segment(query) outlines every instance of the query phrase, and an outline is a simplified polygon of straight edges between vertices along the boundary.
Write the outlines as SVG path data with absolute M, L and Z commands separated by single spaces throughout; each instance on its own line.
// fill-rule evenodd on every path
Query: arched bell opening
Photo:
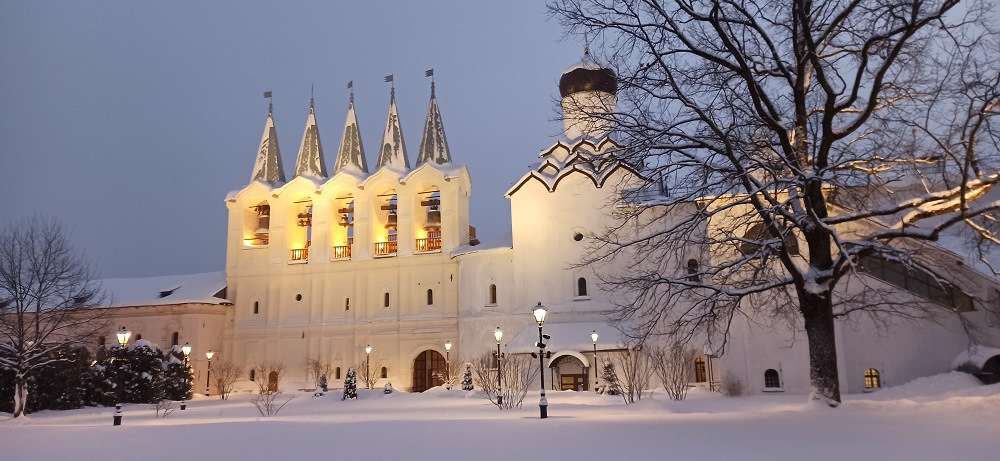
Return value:
M 441 205 L 441 197 L 440 190 L 435 186 L 430 186 L 418 194 L 419 203 L 417 209 L 422 211 L 422 215 L 419 219 L 415 220 L 418 226 L 415 233 L 416 237 L 415 246 L 416 251 L 440 251 L 441 247 L 441 230 L 442 226 Z
M 264 246 L 269 245 L 270 206 L 266 200 L 262 200 L 253 205 L 249 206 L 244 213 L 243 226 L 243 233 L 244 245 L 249 247 Z
M 312 220 L 313 216 L 312 201 L 308 196 L 295 201 L 291 204 L 286 229 L 288 245 L 290 252 L 290 260 L 295 261 L 308 261 L 309 249 L 312 238 Z
M 373 234 L 375 239 L 374 246 L 374 255 L 378 256 L 395 255 L 397 251 L 398 209 L 397 200 L 397 193 L 393 190 L 389 190 L 377 196 L 375 202 L 376 208 L 375 215 L 378 219 L 373 220 L 374 225 Z
M 351 251 L 354 241 L 354 227 L 355 211 L 354 206 L 355 202 L 352 194 L 346 194 L 337 197 L 334 201 L 334 216 L 337 222 L 337 226 L 331 226 L 331 240 L 332 248 L 331 255 L 332 259 L 349 259 L 351 256 Z

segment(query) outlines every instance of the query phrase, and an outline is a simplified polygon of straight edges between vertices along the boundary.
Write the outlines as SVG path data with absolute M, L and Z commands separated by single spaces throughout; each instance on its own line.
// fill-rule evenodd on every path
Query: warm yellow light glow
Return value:
M 184 343 L 186 344 L 181 348 L 184 355 L 186 357 L 189 355 L 192 349 L 190 345 L 188 343 Z
M 498 344 L 501 343 L 503 334 L 502 330 L 498 326 L 494 332 L 494 336 Z
M 215 353 L 211 350 L 210 350 L 206 352 L 206 356 L 208 360 L 211 360 L 213 358 L 214 354 Z
M 546 310 L 539 301 L 536 306 L 533 308 L 533 312 L 535 319 L 540 327 L 544 322 L 546 314 Z

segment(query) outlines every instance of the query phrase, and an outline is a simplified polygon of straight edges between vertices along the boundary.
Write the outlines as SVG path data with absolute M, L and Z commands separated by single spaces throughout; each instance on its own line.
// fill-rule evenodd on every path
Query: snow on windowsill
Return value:
M 584 301 L 592 299 L 588 296 L 577 296 L 572 299 L 575 301 Z
M 295 264 L 307 264 L 308 262 L 308 260 L 303 260 L 305 259 L 301 260 L 291 260 L 286 263 L 290 265 Z
M 784 389 L 779 387 L 780 388 L 766 388 L 762 389 L 762 392 L 769 393 L 778 393 L 786 391 Z

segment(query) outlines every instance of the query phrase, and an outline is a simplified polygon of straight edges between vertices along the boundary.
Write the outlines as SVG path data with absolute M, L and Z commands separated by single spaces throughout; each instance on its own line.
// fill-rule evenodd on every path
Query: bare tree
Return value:
M 55 221 L 36 216 L 10 223 L 0 233 L 0 365 L 14 372 L 15 385 L 13 417 L 19 417 L 25 412 L 28 396 L 27 380 L 37 369 L 53 361 L 61 360 L 64 355 L 55 353 L 58 349 L 90 341 L 109 330 L 110 309 L 101 309 L 106 302 L 104 291 L 88 261 L 71 246 L 63 226 Z
M 650 381 L 654 371 L 652 362 L 642 346 L 627 340 L 623 350 L 611 354 L 616 365 L 616 375 L 622 391 L 623 398 L 628 405 L 641 400 L 644 394 L 648 394 Z
M 316 387 L 320 387 L 321 377 L 327 377 L 331 372 L 331 366 L 329 363 L 325 363 L 317 359 L 306 358 L 304 365 L 305 371 L 306 369 L 307 380 L 311 378 Z
M 290 397 L 286 400 L 283 399 L 283 394 L 279 389 L 279 383 L 285 372 L 285 366 L 283 362 L 265 360 L 252 365 L 256 375 L 262 378 L 255 381 L 257 392 L 250 400 L 258 410 L 262 416 L 269 416 L 276 415 L 294 396 Z
M 221 400 L 227 400 L 232 391 L 237 380 L 244 374 L 245 370 L 243 366 L 227 359 L 218 359 L 215 366 L 212 367 L 211 375 L 220 394 Z
M 365 384 L 366 389 L 373 389 L 377 382 L 382 376 L 382 368 L 386 368 L 386 376 L 388 376 L 389 364 L 385 358 L 380 355 L 375 358 L 371 358 L 356 365 L 355 368 L 360 375 L 361 379 L 361 382 Z
M 529 354 L 512 354 L 506 355 L 498 362 L 494 360 L 495 353 L 491 351 L 480 356 L 471 362 L 474 375 L 475 387 L 479 389 L 482 395 L 501 409 L 520 408 L 530 386 L 538 377 L 539 370 Z
M 693 373 L 692 365 L 695 357 L 695 352 L 681 343 L 675 341 L 669 345 L 655 347 L 650 353 L 654 370 L 671 400 L 680 401 L 686 398 Z
M 1000 124 L 1000 43 L 990 21 L 998 12 L 987 0 L 956 9 L 959 0 L 879 0 L 872 2 L 629 0 L 553 0 L 549 9 L 571 33 L 585 33 L 594 39 L 596 53 L 617 72 L 618 108 L 589 111 L 591 116 L 614 122 L 618 144 L 615 157 L 643 172 L 648 182 L 641 186 L 621 184 L 623 206 L 613 227 L 597 237 L 585 265 L 619 259 L 642 262 L 626 273 L 606 276 L 604 282 L 626 294 L 616 316 L 639 325 L 631 334 L 638 338 L 660 334 L 688 340 L 699 335 L 724 348 L 731 324 L 742 316 L 777 325 L 798 325 L 807 331 L 813 397 L 834 406 L 841 402 L 833 320 L 848 316 L 927 318 L 971 308 L 971 300 L 954 295 L 969 290 L 945 271 L 934 272 L 921 254 L 925 243 L 962 227 L 985 243 L 1000 243 L 995 225 L 998 202 L 982 198 L 1000 179 Z M 915 306 L 871 277 L 853 277 L 864 269 L 874 275 L 879 265 L 892 264 L 927 280 L 939 305 Z M 845 281 L 869 285 L 856 296 L 846 295 Z

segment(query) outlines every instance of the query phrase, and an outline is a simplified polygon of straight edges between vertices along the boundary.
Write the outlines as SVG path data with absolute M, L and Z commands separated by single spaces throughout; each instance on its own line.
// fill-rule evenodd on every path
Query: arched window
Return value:
M 142 335 L 140 334 L 136 334 L 135 339 L 136 341 L 141 340 L 142 340 Z
M 428 289 L 427 292 L 427 305 L 433 305 L 434 303 L 433 289 Z
M 387 367 L 381 367 L 381 370 L 380 375 L 382 379 L 387 378 Z
M 179 337 L 179 333 L 177 332 L 173 332 L 171 336 L 171 345 L 175 347 L 178 343 Z
M 259 302 L 255 301 L 253 307 L 253 314 L 259 314 Z
M 491 284 L 489 287 L 488 296 L 488 305 L 497 305 L 497 288 L 495 284 Z
M 707 382 L 706 365 L 704 358 L 699 357 L 695 359 L 695 382 L 701 383 L 702 382 Z
M 335 372 L 335 379 L 341 379 L 341 369 L 340 367 L 336 367 Z
M 695 282 L 700 282 L 701 277 L 699 273 L 700 265 L 697 259 L 688 259 L 687 265 L 688 281 Z
M 881 383 L 880 374 L 878 370 L 873 368 L 870 368 L 865 371 L 864 377 L 865 379 L 865 388 L 868 390 L 881 388 Z
M 389 307 L 390 303 L 390 296 L 388 292 L 384 293 L 384 300 L 383 307 Z
M 588 295 L 587 279 L 580 277 L 577 281 L 577 296 L 583 297 Z
M 781 387 L 779 373 L 774 369 L 767 369 L 764 374 L 765 388 L 770 389 L 778 389 Z
M 101 336 L 99 337 L 98 338 L 98 347 L 102 348 L 106 346 L 106 338 L 105 336 Z
M 256 375 L 254 368 L 249 371 L 249 380 L 251 381 L 255 381 Z
M 350 298 L 345 298 L 345 305 L 344 309 L 345 311 L 349 311 L 350 309 Z

